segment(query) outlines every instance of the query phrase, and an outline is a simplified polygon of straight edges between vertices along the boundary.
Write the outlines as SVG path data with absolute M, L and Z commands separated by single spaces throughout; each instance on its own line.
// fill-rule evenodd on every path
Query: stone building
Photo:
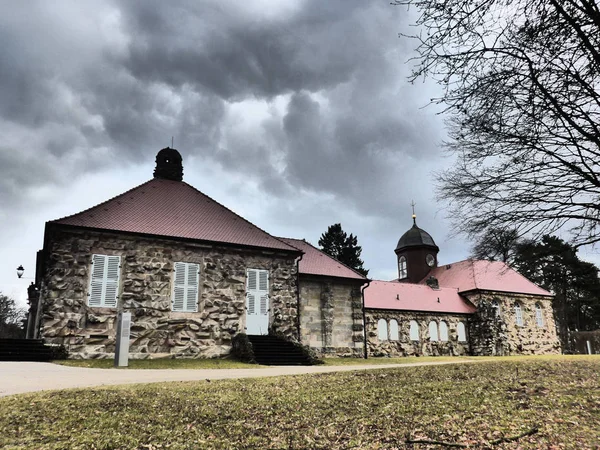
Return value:
M 560 344 L 557 335 L 552 306 L 552 294 L 536 285 L 503 263 L 477 260 L 469 260 L 438 266 L 438 248 L 431 236 L 416 225 L 416 219 L 413 215 L 414 225 L 400 239 L 395 250 L 398 263 L 398 279 L 391 281 L 373 281 L 365 291 L 366 330 L 368 353 L 375 356 L 448 355 L 504 355 L 561 353 Z
M 181 154 L 168 147 L 157 154 L 154 178 L 120 195 L 80 213 L 47 223 L 37 276 L 40 281 L 41 322 L 39 332 L 46 342 L 65 344 L 72 358 L 105 358 L 114 356 L 117 314 L 122 310 L 132 314 L 130 357 L 216 357 L 229 354 L 235 334 L 263 335 L 270 332 L 307 345 L 325 355 L 376 356 L 546 353 L 559 351 L 549 294 L 504 265 L 482 261 L 468 261 L 437 267 L 438 248 L 430 235 L 415 225 L 399 239 L 397 249 L 399 279 L 392 281 L 371 281 L 302 240 L 274 237 L 184 182 Z

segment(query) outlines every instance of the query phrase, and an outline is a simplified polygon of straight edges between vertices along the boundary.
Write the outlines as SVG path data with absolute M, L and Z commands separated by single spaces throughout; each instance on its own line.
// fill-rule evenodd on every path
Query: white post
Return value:
M 130 334 L 131 318 L 131 313 L 127 312 L 120 312 L 118 316 L 118 322 L 115 349 L 115 354 L 114 367 L 128 367 Z
M 591 345 L 590 341 L 588 340 L 587 342 L 586 340 L 588 353 L 590 355 L 592 354 Z

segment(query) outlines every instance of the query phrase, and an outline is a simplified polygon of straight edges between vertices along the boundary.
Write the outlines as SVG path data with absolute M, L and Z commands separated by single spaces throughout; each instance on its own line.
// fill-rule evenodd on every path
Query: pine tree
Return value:
M 320 238 L 318 244 L 325 253 L 367 277 L 369 271 L 363 267 L 363 262 L 360 258 L 362 247 L 358 245 L 357 237 L 352 234 L 348 235 L 344 232 L 340 223 L 329 226 L 327 232 L 323 233 Z

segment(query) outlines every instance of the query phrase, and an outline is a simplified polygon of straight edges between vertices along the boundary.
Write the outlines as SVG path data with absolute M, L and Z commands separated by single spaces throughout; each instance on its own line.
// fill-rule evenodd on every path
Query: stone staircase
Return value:
M 0 361 L 49 361 L 55 359 L 59 359 L 56 347 L 44 344 L 42 339 L 14 339 L 0 338 Z
M 309 357 L 305 354 L 301 348 L 286 340 L 276 336 L 266 335 L 247 335 L 253 346 L 254 356 L 257 363 L 265 365 L 310 365 L 314 364 Z

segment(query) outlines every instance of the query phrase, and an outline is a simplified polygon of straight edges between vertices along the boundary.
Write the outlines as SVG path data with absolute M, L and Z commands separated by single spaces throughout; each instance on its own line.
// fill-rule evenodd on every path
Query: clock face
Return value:
M 435 259 L 433 255 L 429 254 L 426 257 L 426 262 L 429 267 L 433 267 L 435 264 Z

